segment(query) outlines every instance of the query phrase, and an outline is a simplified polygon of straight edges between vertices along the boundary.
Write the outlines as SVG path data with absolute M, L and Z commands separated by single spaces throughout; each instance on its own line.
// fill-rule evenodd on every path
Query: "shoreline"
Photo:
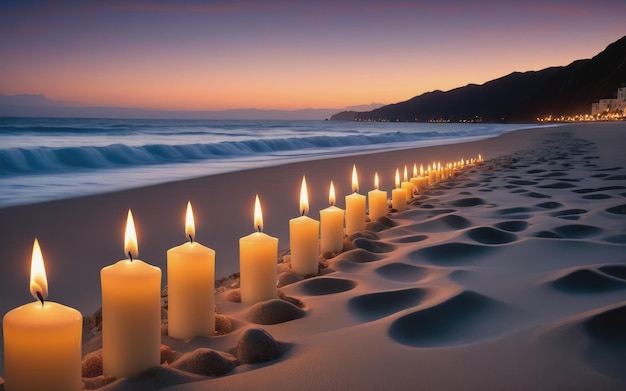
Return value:
M 626 138 L 626 128 L 621 124 L 585 124 L 519 130 L 496 137 L 473 142 L 318 160 L 243 171 L 105 194 L 0 209 L 0 248 L 4 248 L 3 269 L 0 284 L 0 311 L 4 314 L 9 310 L 32 300 L 27 290 L 32 242 L 35 236 L 40 240 L 48 274 L 49 299 L 78 309 L 87 317 L 101 306 L 99 278 L 100 269 L 123 258 L 123 235 L 126 213 L 131 207 L 137 225 L 139 258 L 161 268 L 163 272 L 162 286 L 166 285 L 165 251 L 184 242 L 184 214 L 187 201 L 191 199 L 196 217 L 197 241 L 216 250 L 216 277 L 227 276 L 238 270 L 237 239 L 253 231 L 252 215 L 254 194 L 259 193 L 263 207 L 266 233 L 279 238 L 279 250 L 287 249 L 289 240 L 288 220 L 297 216 L 299 188 L 302 176 L 306 174 L 311 204 L 309 216 L 317 219 L 319 210 L 326 207 L 329 181 L 334 181 L 340 207 L 344 207 L 343 196 L 349 192 L 352 163 L 357 165 L 361 195 L 372 189 L 374 170 L 381 174 L 381 188 L 390 191 L 392 174 L 398 165 L 427 164 L 433 160 L 445 162 L 481 154 L 486 161 L 506 157 L 521 158 L 541 146 L 547 138 L 566 134 L 568 140 L 590 140 L 598 151 L 587 152 L 594 164 L 615 171 L 624 164 L 620 148 Z M 428 231 L 427 227 L 419 228 L 423 219 L 416 209 L 390 216 L 400 225 Z M 389 231 L 398 233 L 385 239 L 391 243 L 407 243 L 409 249 L 419 249 L 423 244 L 405 242 L 411 238 L 402 232 L 412 230 L 401 228 Z M 341 311 L 328 296 L 312 297 L 304 301 L 313 307 L 326 299 L 330 300 L 328 309 L 317 309 L 322 315 L 333 309 Z M 451 191 L 443 186 L 428 191 L 433 203 Z M 572 199 L 570 208 L 580 208 L 595 201 L 580 201 Z M 288 294 L 300 296 L 304 293 L 297 286 L 287 289 Z M 458 213 L 462 217 L 472 209 L 460 207 Z M 371 271 L 360 276 L 371 283 Z M 607 221 L 619 226 L 619 216 Z M 391 289 L 396 285 L 387 283 L 380 289 Z M 624 203 L 623 199 L 613 198 L 613 204 Z M 350 251 L 340 261 L 350 261 Z M 480 228 L 480 217 L 475 217 L 476 228 Z M 408 262 L 400 253 L 400 264 Z M 311 339 L 323 343 L 319 335 Z M 564 161 L 576 158 L 566 154 Z M 492 191 L 505 193 L 502 187 Z M 564 189 L 566 197 L 574 193 Z M 332 338 L 341 338 L 341 331 Z M 503 172 L 498 178 L 507 178 Z M 475 192 L 471 187 L 465 192 Z M 584 254 L 594 253 L 587 249 Z

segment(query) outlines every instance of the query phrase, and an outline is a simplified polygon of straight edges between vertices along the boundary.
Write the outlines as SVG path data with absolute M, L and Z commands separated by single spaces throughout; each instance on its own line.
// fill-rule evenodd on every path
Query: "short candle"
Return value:
M 305 176 L 303 177 L 301 186 L 300 199 L 300 216 L 289 221 L 290 237 L 291 267 L 292 271 L 302 276 L 318 274 L 319 270 L 319 232 L 320 222 L 307 216 L 309 209 L 308 195 Z
M 336 197 L 332 180 L 330 183 L 329 196 L 329 202 L 330 206 L 320 211 L 320 233 L 321 237 L 320 244 L 322 252 L 337 252 L 342 251 L 343 247 L 344 231 L 344 210 L 335 206 L 335 201 Z
M 406 202 L 411 201 L 413 197 L 414 187 L 413 183 L 410 182 L 408 176 L 407 167 L 405 164 L 404 170 L 404 174 L 403 179 L 404 179 L 401 185 L 402 189 L 404 189 L 406 193 Z
M 346 210 L 345 214 L 346 218 L 346 234 L 350 235 L 354 233 L 365 229 L 365 215 L 366 197 L 358 193 L 358 180 L 356 168 L 354 164 L 352 174 L 352 186 L 353 194 L 345 196 L 346 206 Z
M 392 208 L 398 211 L 404 211 L 406 208 L 406 191 L 400 187 L 400 178 L 399 171 L 397 168 L 395 175 L 395 184 L 396 188 L 392 190 Z
M 48 293 L 48 288 L 42 253 L 37 239 L 35 238 L 31 262 L 30 292 L 37 301 L 16 308 L 8 312 L 3 318 L 5 386 L 6 390 L 66 390 L 70 391 L 82 389 L 81 348 L 83 318 L 79 311 L 55 302 L 45 301 Z
M 263 301 L 277 298 L 277 276 L 276 272 L 278 252 L 278 239 L 270 236 L 262 232 L 263 226 L 263 219 L 260 201 L 257 194 L 255 201 L 254 218 L 254 224 L 256 231 L 247 236 L 240 238 L 239 242 L 240 260 L 240 290 L 241 302 L 245 304 L 253 304 Z
M 385 191 L 379 190 L 379 178 L 377 173 L 375 173 L 374 184 L 374 190 L 369 191 L 368 194 L 369 216 L 371 221 L 374 221 L 380 217 L 385 216 L 387 211 L 387 192 Z

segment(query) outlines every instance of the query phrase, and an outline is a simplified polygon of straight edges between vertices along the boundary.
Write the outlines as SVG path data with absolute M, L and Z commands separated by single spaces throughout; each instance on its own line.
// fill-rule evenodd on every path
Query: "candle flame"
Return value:
M 395 178 L 395 184 L 396 188 L 400 188 L 400 180 L 399 169 L 396 169 Z
M 404 182 L 408 182 L 408 172 L 407 167 L 405 164 L 404 169 L 403 176 Z
M 413 176 L 415 179 L 418 175 L 418 172 L 416 163 L 414 163 L 413 170 Z
M 33 297 L 43 303 L 48 294 L 48 287 L 45 267 L 42 254 L 38 240 L 34 240 L 31 263 L 30 282 L 30 291 Z
M 255 201 L 254 216 L 254 223 L 255 229 L 260 233 L 263 229 L 263 220 L 261 206 L 258 194 L 257 193 Z
M 378 174 L 376 171 L 375 176 L 374 182 L 375 188 L 377 191 L 379 188 L 379 179 Z
M 124 251 L 129 257 L 132 262 L 132 258 L 138 256 L 138 248 L 137 237 L 133 218 L 131 210 L 129 209 L 127 218 L 125 234 Z
M 483 161 L 483 159 L 480 153 L 478 156 L 478 161 L 481 162 Z
M 186 222 L 185 235 L 189 238 L 191 242 L 193 242 L 195 235 L 195 224 L 193 212 L 192 207 L 190 201 L 188 201 L 186 213 Z
M 330 182 L 329 197 L 329 203 L 332 207 L 335 204 L 336 200 L 335 191 L 334 186 L 332 181 Z
M 309 210 L 309 205 L 307 188 L 305 176 L 303 176 L 300 195 L 300 211 L 303 216 L 307 214 Z
M 356 167 L 357 166 L 353 165 L 352 178 L 352 188 L 353 192 L 358 192 L 359 188 Z
M 420 176 L 424 176 L 424 169 L 422 164 L 420 164 Z

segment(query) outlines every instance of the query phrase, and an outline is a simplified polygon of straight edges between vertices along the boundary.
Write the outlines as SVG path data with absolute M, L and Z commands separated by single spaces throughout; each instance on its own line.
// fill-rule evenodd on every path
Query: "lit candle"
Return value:
M 410 177 L 410 182 L 413 184 L 414 188 L 415 191 L 419 192 L 420 190 L 420 180 L 416 163 L 414 163 L 413 170 L 413 174 L 411 178 Z
M 37 301 L 16 308 L 8 312 L 3 318 L 5 386 L 6 390 L 82 390 L 81 360 L 82 316 L 77 310 L 54 302 L 44 301 L 48 293 L 48 287 L 42 253 L 37 239 L 35 238 L 31 262 L 30 292 Z
M 289 220 L 290 236 L 291 270 L 302 276 L 314 274 L 318 274 L 319 270 L 318 262 L 319 250 L 319 232 L 320 222 L 307 216 L 309 209 L 308 195 L 305 176 L 303 177 L 300 195 L 300 210 L 301 216 L 293 219 Z
M 101 269 L 102 305 L 103 374 L 120 378 L 138 375 L 153 367 L 160 366 L 161 324 L 161 269 L 134 258 L 138 256 L 137 238 L 132 214 L 129 209 L 126 225 L 124 252 L 130 257 Z
M 377 173 L 375 173 L 374 183 L 375 189 L 368 192 L 369 215 L 371 221 L 374 221 L 380 217 L 385 216 L 387 211 L 387 192 L 385 191 L 379 190 L 379 178 Z
M 190 339 L 196 336 L 213 336 L 215 329 L 215 306 L 214 291 L 215 269 L 215 251 L 195 241 L 195 225 L 193 212 L 190 202 L 187 203 L 186 226 L 185 232 L 190 241 L 167 251 L 168 311 L 168 336 L 179 339 Z
M 407 167 L 405 164 L 404 170 L 404 174 L 403 178 L 404 180 L 401 185 L 401 188 L 405 190 L 406 194 L 406 200 L 407 202 L 413 199 L 414 185 L 409 181 Z
M 354 233 L 365 229 L 365 212 L 366 198 L 364 195 L 358 194 L 358 180 L 356 168 L 354 164 L 352 174 L 352 186 L 353 194 L 345 196 L 346 208 L 345 216 L 346 220 L 346 234 L 350 235 Z
M 401 187 L 399 171 L 397 168 L 395 175 L 395 184 L 396 188 L 392 190 L 392 208 L 398 211 L 402 211 L 406 209 L 406 191 Z
M 335 192 L 332 180 L 331 182 L 329 192 L 329 202 L 330 206 L 320 211 L 320 218 L 321 252 L 338 252 L 343 249 L 344 227 L 344 210 L 335 206 Z
M 425 173 L 424 169 L 422 164 L 420 164 L 419 186 L 418 190 L 420 193 L 428 186 L 429 182 L 428 173 Z
M 261 207 L 258 194 L 255 199 L 254 222 L 256 232 L 244 237 L 240 238 L 239 242 L 240 258 L 240 290 L 241 302 L 245 304 L 254 304 L 261 301 L 277 298 L 277 291 L 276 287 L 277 279 L 276 271 L 278 252 L 278 239 L 270 236 L 262 232 L 263 226 L 263 221 Z

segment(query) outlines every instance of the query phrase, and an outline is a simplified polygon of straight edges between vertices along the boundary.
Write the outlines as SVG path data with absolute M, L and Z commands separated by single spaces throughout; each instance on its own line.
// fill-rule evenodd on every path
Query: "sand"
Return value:
M 252 215 L 254 196 L 258 192 L 263 205 L 266 233 L 279 237 L 281 250 L 288 246 L 288 220 L 298 215 L 299 186 L 303 174 L 308 180 L 312 218 L 327 204 L 328 183 L 333 179 L 338 195 L 349 194 L 352 163 L 358 167 L 362 194 L 373 188 L 374 171 L 380 172 L 383 189 L 391 190 L 394 170 L 415 163 L 445 162 L 482 154 L 486 161 L 426 190 L 403 212 L 389 214 L 387 219 L 350 238 L 354 248 L 326 261 L 322 275 L 305 280 L 289 277 L 288 263 L 277 266 L 284 284 L 279 290 L 292 301 L 278 301 L 261 310 L 232 301 L 232 291 L 218 293 L 216 300 L 220 312 L 232 323 L 232 329 L 217 337 L 178 341 L 163 336 L 163 342 L 173 350 L 166 364 L 136 379 L 121 379 L 101 389 L 235 390 L 240 389 L 310 390 L 325 389 L 626 389 L 626 215 L 626 162 L 622 153 L 626 138 L 626 123 L 599 123 L 524 130 L 477 142 L 314 161 L 226 174 L 96 196 L 0 209 L 0 246 L 3 252 L 0 297 L 1 314 L 31 300 L 27 286 L 32 238 L 40 239 L 48 272 L 50 299 L 74 307 L 87 316 L 100 307 L 99 269 L 123 258 L 123 232 L 127 210 L 132 207 L 139 238 L 139 258 L 165 269 L 165 250 L 185 241 L 183 224 L 186 201 L 191 200 L 196 214 L 197 240 L 217 251 L 217 276 L 238 271 L 237 240 L 253 231 Z M 249 330 L 263 330 L 272 337 L 274 353 L 262 363 L 248 363 L 237 348 Z M 229 372 L 215 376 L 198 375 L 178 361 L 183 354 L 211 348 L 202 359 L 217 360 Z M 98 335 L 85 345 L 85 353 L 98 348 Z

